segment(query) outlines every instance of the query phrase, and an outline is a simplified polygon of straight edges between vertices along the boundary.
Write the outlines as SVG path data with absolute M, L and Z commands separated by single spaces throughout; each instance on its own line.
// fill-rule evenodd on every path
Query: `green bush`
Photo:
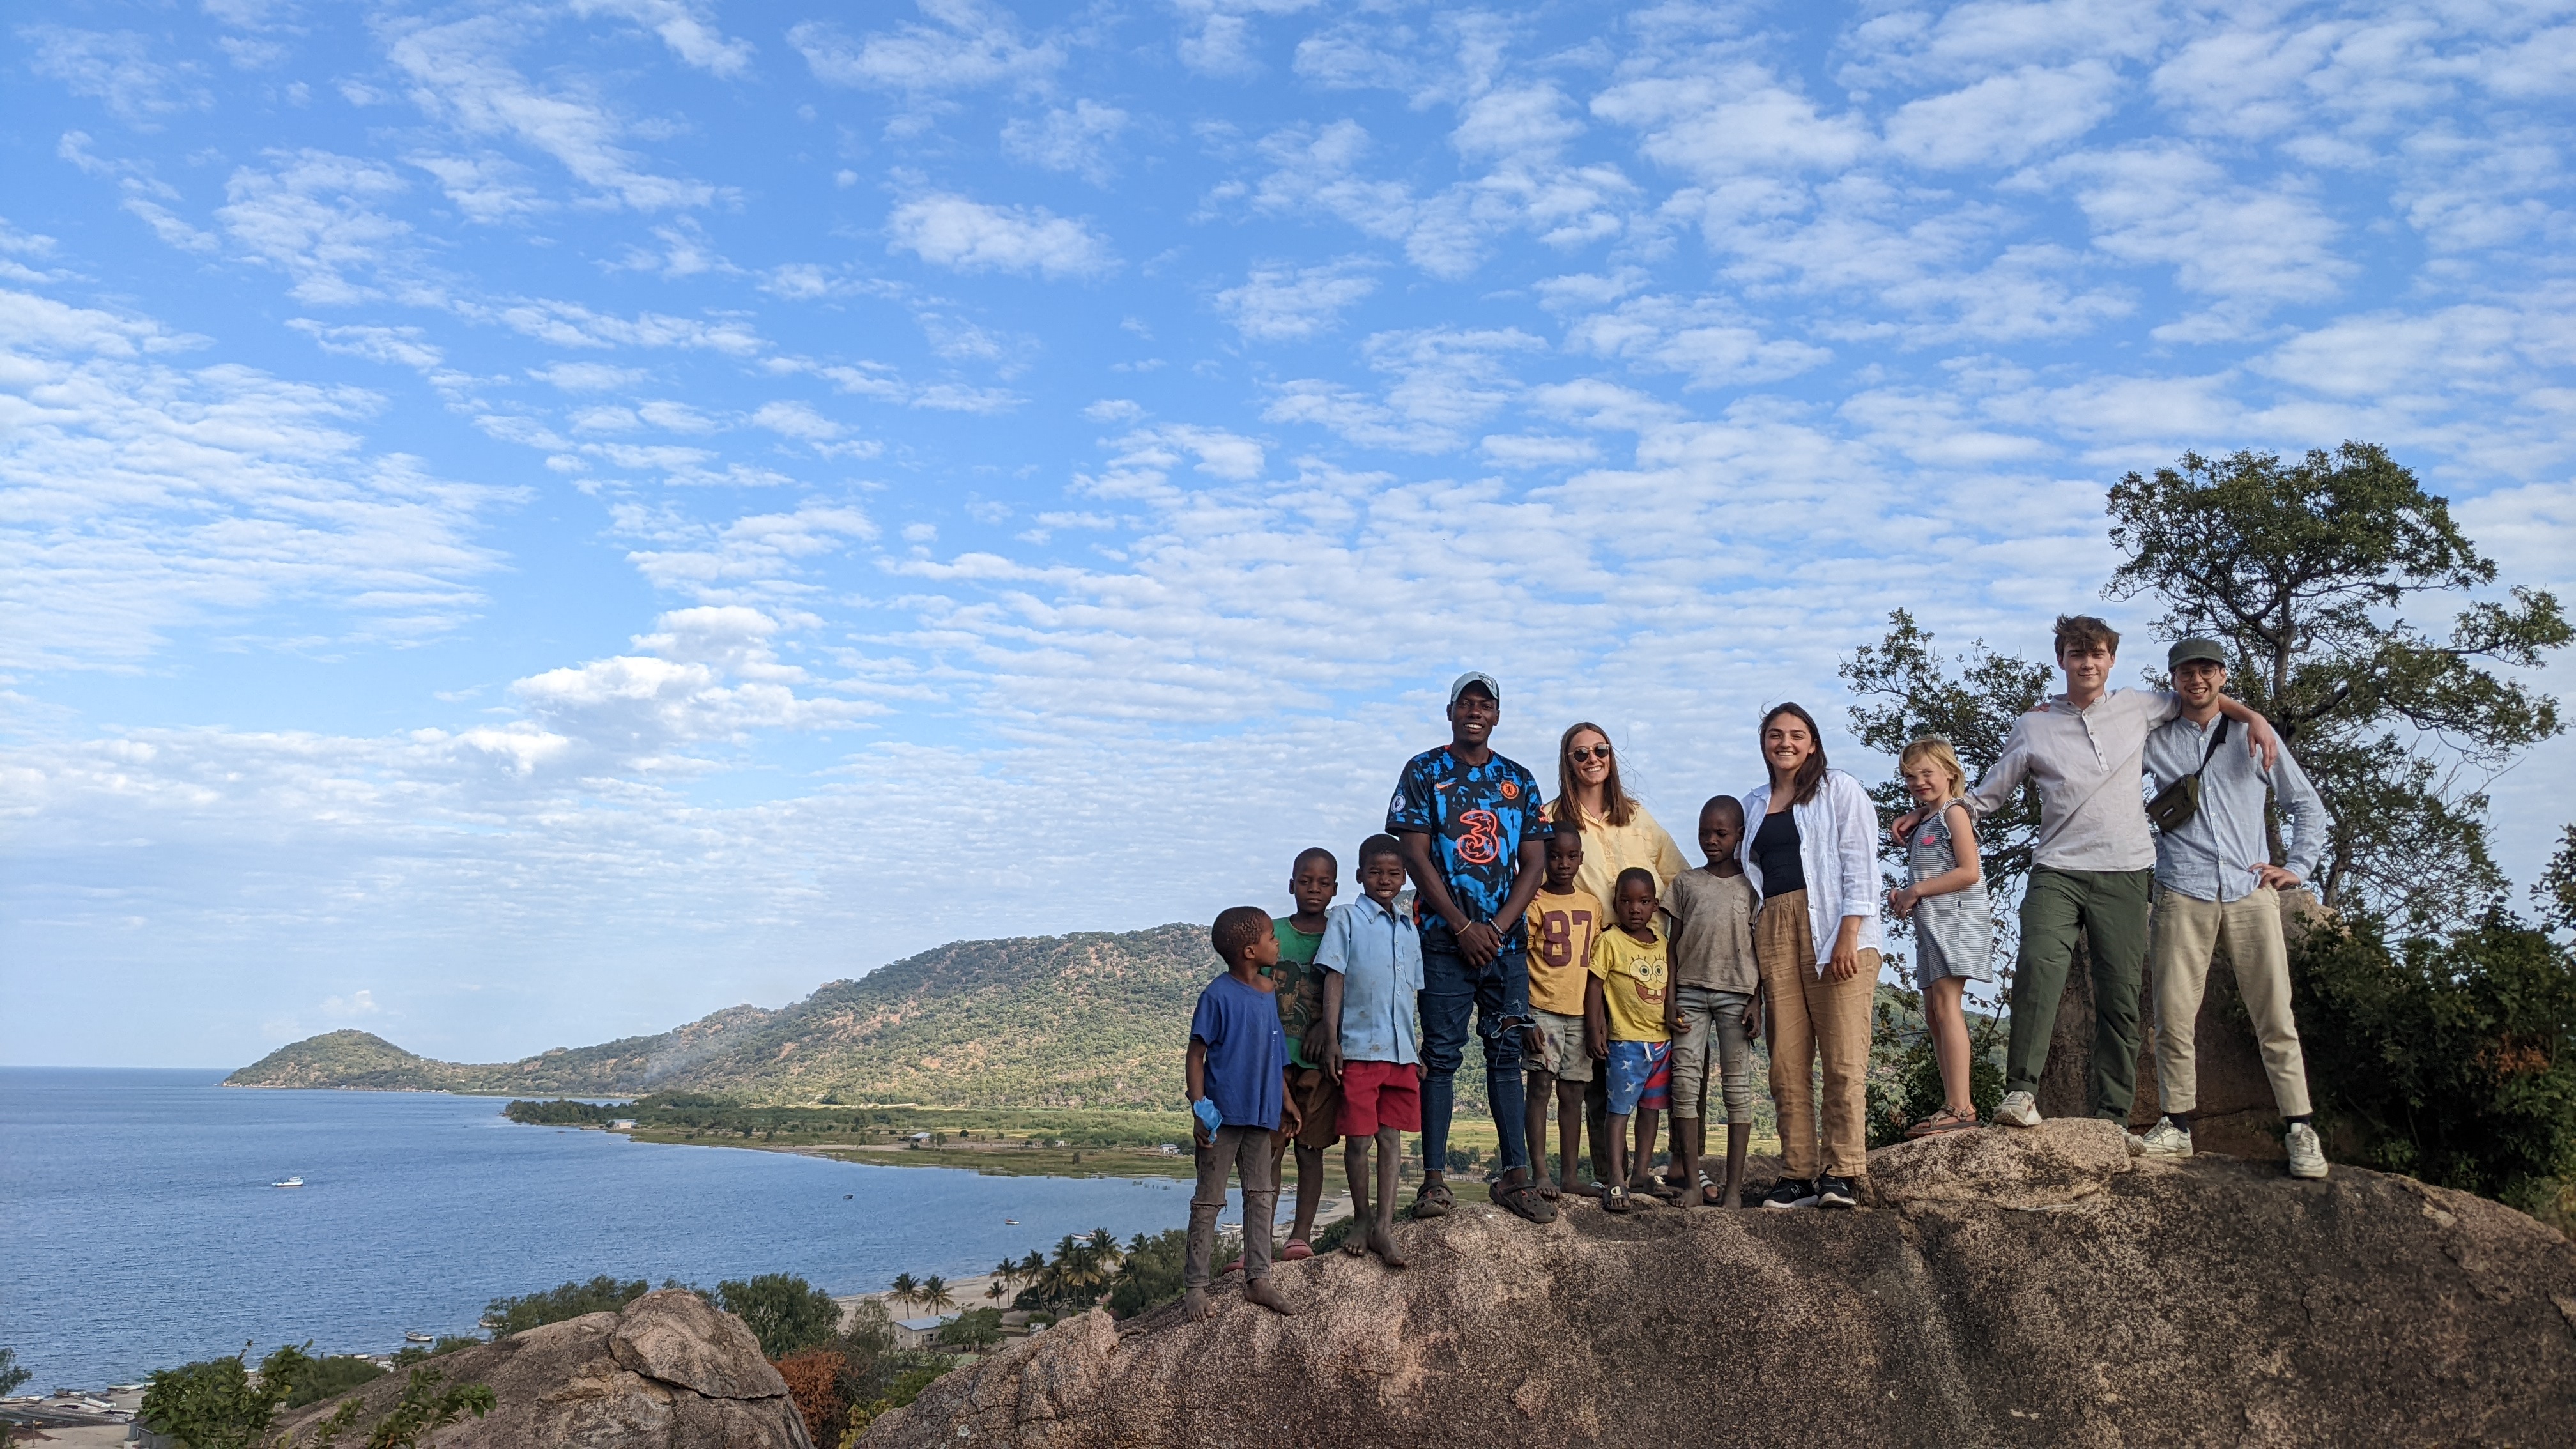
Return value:
M 722 1309 L 741 1318 L 753 1331 L 765 1356 L 773 1360 L 831 1341 L 838 1333 L 841 1313 L 832 1297 L 797 1275 L 772 1273 L 757 1276 L 747 1281 L 727 1281 L 719 1283 L 715 1300 Z
M 1873 1013 L 1872 1062 L 1867 1081 L 1867 1146 L 1873 1149 L 1902 1141 L 1908 1127 L 1946 1105 L 1946 1091 L 1941 1078 L 1937 1054 L 1923 1015 L 1921 993 L 1881 987 Z M 1971 1096 L 1981 1118 L 1990 1120 L 2003 1095 L 2004 1075 L 1998 1055 L 2007 1030 L 2004 1017 L 1968 1010 Z
M 365 1357 L 348 1355 L 316 1358 L 294 1378 L 292 1390 L 282 1405 L 288 1409 L 300 1408 L 338 1395 L 381 1377 L 388 1371 Z
M 255 1383 L 246 1365 L 248 1344 L 240 1353 L 150 1374 L 137 1417 L 147 1430 L 186 1441 L 190 1449 L 252 1449 L 263 1442 L 276 1415 L 314 1359 L 299 1346 L 282 1346 L 262 1360 Z
M 1107 1306 L 1114 1318 L 1130 1319 L 1183 1296 L 1187 1229 L 1179 1227 L 1149 1238 L 1139 1233 L 1130 1243 L 1109 1291 Z
M 586 1282 L 567 1282 L 553 1289 L 512 1297 L 496 1297 L 489 1302 L 482 1323 L 496 1339 L 535 1327 L 602 1311 L 615 1311 L 649 1291 L 648 1281 L 641 1279 L 621 1281 L 604 1273 Z
M 2361 912 L 2311 931 L 2292 955 L 2294 990 L 2312 1090 L 2340 1157 L 2488 1196 L 2537 1212 L 2552 1208 L 2559 1189 L 2551 1180 L 2576 1175 L 2576 958 L 2567 946 L 2497 907 L 2474 923 L 2442 935 L 2417 932 L 2391 944 L 2385 922 Z
M 940 1328 L 936 1336 L 938 1342 L 944 1345 L 971 1349 L 989 1347 L 1001 1340 L 1000 1310 L 992 1308 L 976 1308 L 965 1311 Z

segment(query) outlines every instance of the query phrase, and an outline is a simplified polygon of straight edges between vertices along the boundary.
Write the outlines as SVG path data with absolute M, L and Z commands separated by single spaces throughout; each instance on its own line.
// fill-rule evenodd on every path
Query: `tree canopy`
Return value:
M 716 1295 L 718 1306 L 742 1319 L 758 1339 L 764 1356 L 774 1360 L 833 1339 L 840 1326 L 841 1312 L 833 1297 L 796 1274 L 772 1273 L 757 1276 L 746 1281 L 730 1280 L 719 1283 Z

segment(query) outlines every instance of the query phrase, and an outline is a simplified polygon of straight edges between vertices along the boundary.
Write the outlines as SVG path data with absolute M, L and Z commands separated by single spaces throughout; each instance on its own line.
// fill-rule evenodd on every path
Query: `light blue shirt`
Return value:
M 1418 1064 L 1415 1009 L 1424 978 L 1419 932 L 1401 902 L 1392 911 L 1363 894 L 1358 900 L 1331 908 L 1315 959 L 1317 968 L 1341 974 L 1344 980 L 1339 1033 L 1343 1060 Z
M 2204 726 L 2178 716 L 2149 733 L 2142 760 L 2150 791 L 2159 790 L 2201 769 L 2201 796 L 2193 819 L 2177 830 L 2157 834 L 2156 880 L 2162 886 L 2201 901 L 2232 902 L 2251 894 L 2261 884 L 2251 867 L 2271 860 L 2264 816 L 2267 791 L 2278 793 L 2285 818 L 2286 869 L 2311 882 L 2327 845 L 2331 820 L 2319 796 L 2285 747 L 2266 772 L 2245 746 L 2243 725 L 2230 726 L 2225 742 L 2209 750 L 2222 716 Z

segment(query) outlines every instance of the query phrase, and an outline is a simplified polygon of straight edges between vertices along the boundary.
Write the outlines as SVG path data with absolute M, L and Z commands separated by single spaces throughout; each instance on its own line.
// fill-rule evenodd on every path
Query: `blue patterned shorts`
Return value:
M 1611 1115 L 1629 1116 L 1641 1108 L 1660 1111 L 1670 1107 L 1671 1049 L 1669 1042 L 1612 1041 L 1606 1063 L 1607 1110 Z

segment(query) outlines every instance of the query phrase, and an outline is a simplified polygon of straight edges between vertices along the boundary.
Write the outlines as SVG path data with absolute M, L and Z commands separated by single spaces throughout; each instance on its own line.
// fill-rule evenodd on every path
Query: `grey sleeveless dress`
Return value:
M 1912 914 L 1918 987 L 1924 989 L 1946 975 L 1991 983 L 1993 931 L 1987 888 L 1982 880 L 1964 889 L 1918 900 Z M 1908 845 L 1909 882 L 1918 884 L 1954 869 L 1959 864 L 1953 844 L 1948 803 L 1915 827 Z

